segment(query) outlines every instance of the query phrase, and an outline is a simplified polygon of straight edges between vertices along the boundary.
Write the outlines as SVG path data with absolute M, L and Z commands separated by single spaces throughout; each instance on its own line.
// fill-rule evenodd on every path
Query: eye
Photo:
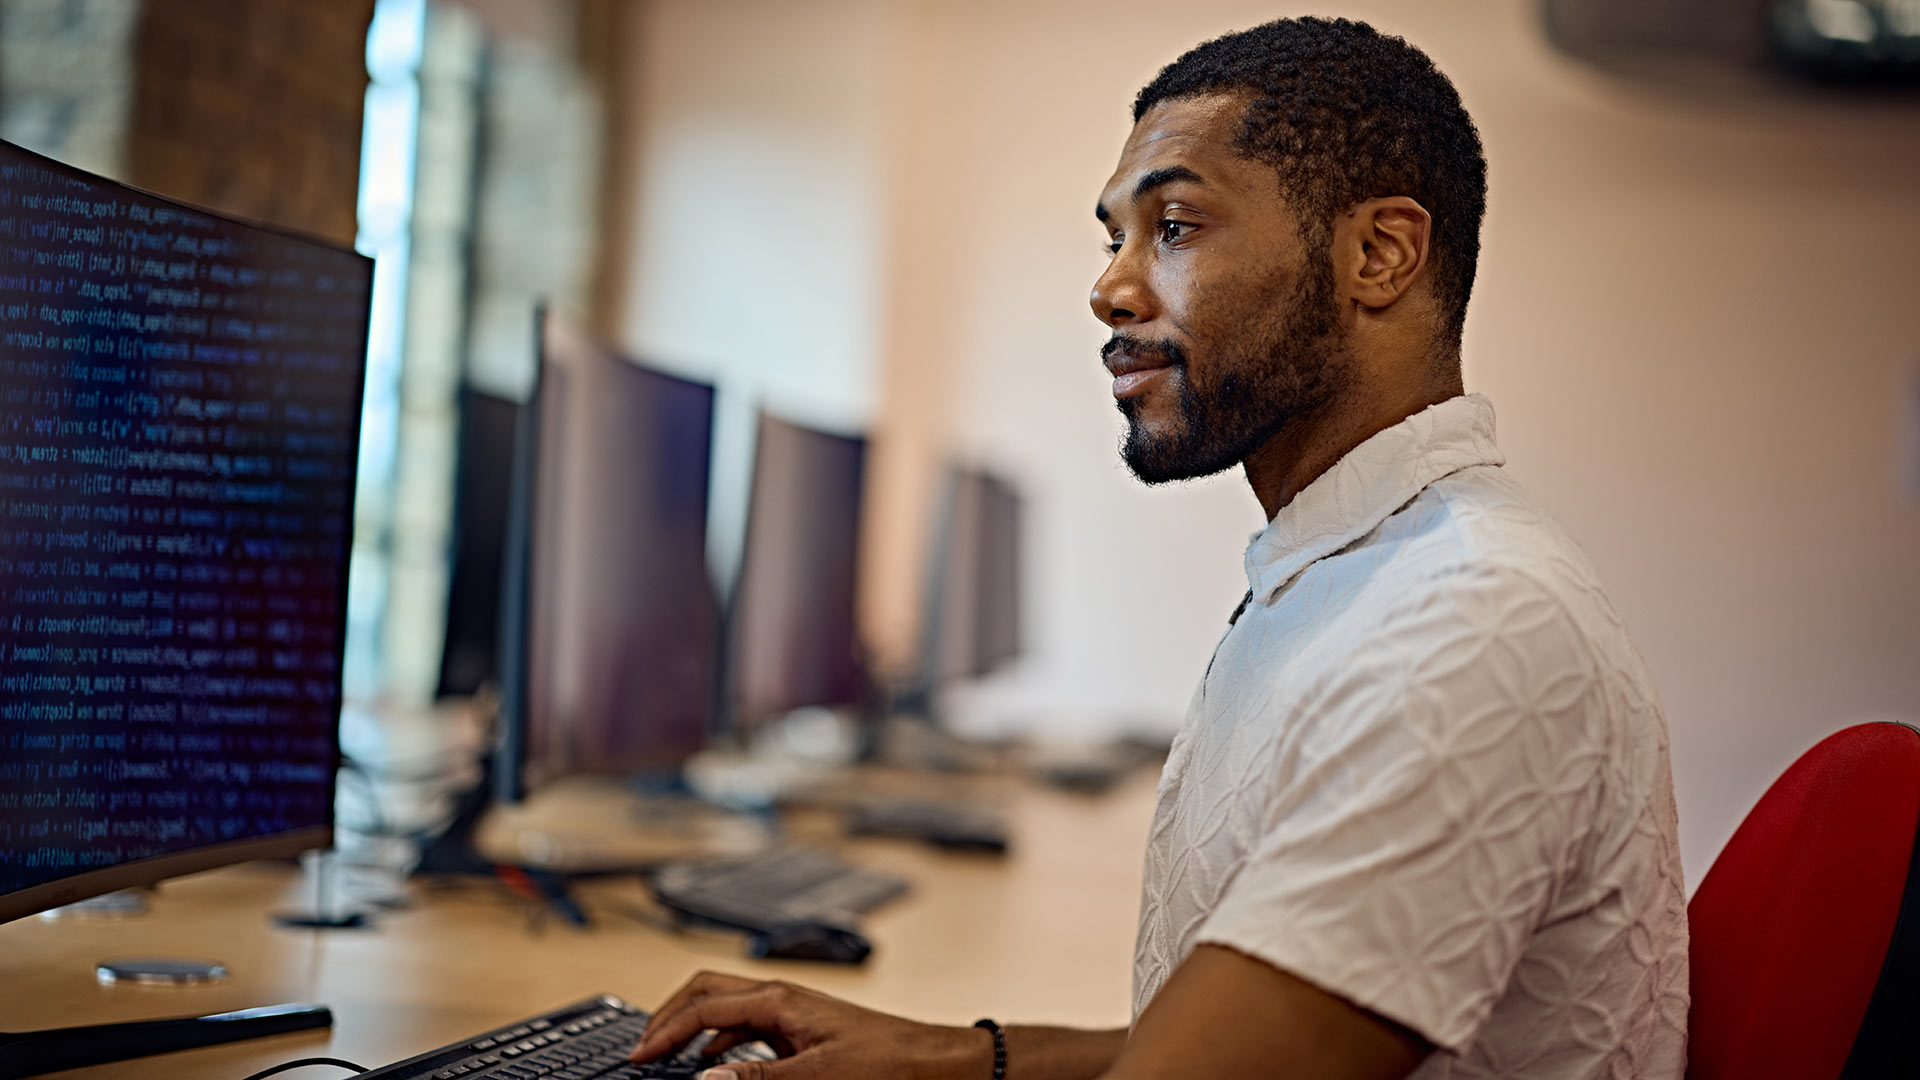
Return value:
M 1168 219 L 1161 219 L 1157 224 L 1161 243 L 1175 243 L 1182 239 L 1188 230 L 1192 228 L 1191 224 Z
M 1124 244 L 1124 234 L 1115 233 L 1107 244 L 1102 245 L 1102 250 L 1111 257 L 1117 257 Z

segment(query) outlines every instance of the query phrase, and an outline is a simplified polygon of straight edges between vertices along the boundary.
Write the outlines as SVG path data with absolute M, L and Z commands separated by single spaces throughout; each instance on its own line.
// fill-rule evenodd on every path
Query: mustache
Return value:
M 1188 360 L 1184 351 L 1178 343 L 1171 340 L 1151 340 L 1117 331 L 1100 349 L 1100 356 L 1103 363 L 1117 351 L 1123 351 L 1133 357 L 1158 360 L 1172 366 L 1184 366 Z

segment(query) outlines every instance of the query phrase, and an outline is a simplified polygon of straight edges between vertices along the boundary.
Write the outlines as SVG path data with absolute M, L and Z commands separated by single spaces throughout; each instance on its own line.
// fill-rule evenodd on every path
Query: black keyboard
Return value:
M 758 933 L 784 923 L 804 921 L 850 922 L 857 916 L 903 894 L 909 886 L 902 879 L 849 866 L 828 853 L 808 848 L 783 846 L 742 858 L 668 864 L 655 872 L 650 882 L 657 898 L 667 907 L 700 920 Z
M 755 1043 L 729 1050 L 717 1060 L 699 1057 L 697 1046 L 674 1058 L 641 1066 L 630 1065 L 626 1056 L 638 1041 L 649 1015 L 612 996 L 600 995 L 359 1075 L 370 1080 L 564 1080 L 688 1080 L 704 1069 L 725 1061 L 768 1060 L 774 1055 L 764 1044 Z
M 855 804 L 849 816 L 846 829 L 850 834 L 900 837 L 921 840 L 943 848 L 1006 854 L 1010 841 L 1005 819 L 997 809 L 982 804 L 916 799 L 892 799 Z

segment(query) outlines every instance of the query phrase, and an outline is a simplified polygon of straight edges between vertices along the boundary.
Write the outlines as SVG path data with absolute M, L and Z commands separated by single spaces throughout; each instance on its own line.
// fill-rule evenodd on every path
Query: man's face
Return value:
M 1348 367 L 1328 252 L 1305 250 L 1297 221 L 1280 196 L 1278 176 L 1271 167 L 1241 155 L 1231 143 L 1246 108 L 1243 97 L 1221 94 L 1161 102 L 1135 124 L 1095 212 L 1109 232 L 1113 261 L 1095 284 L 1090 300 L 1096 315 L 1114 330 L 1102 352 L 1118 407 L 1130 423 L 1121 454 L 1138 477 L 1151 484 L 1208 475 L 1242 462 L 1291 420 L 1321 408 L 1343 385 Z

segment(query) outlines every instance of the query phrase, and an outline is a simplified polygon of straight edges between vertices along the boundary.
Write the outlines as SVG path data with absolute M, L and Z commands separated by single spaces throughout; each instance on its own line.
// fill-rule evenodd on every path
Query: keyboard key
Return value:
M 625 1057 L 644 1029 L 648 1016 L 603 995 L 467 1039 L 369 1073 L 370 1080 L 693 1080 L 698 1065 L 653 1065 L 635 1068 Z

